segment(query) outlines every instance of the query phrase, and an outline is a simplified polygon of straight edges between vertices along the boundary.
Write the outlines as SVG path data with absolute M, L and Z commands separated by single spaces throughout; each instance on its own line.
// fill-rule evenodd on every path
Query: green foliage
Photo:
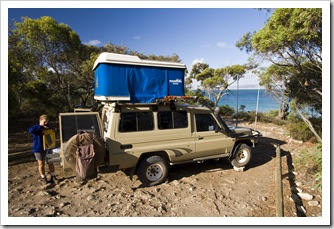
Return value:
M 192 104 L 198 105 L 202 105 L 207 107 L 212 110 L 214 110 L 214 103 L 207 97 L 206 97 L 204 92 L 199 89 L 198 88 L 195 92 L 191 90 L 187 90 L 185 94 L 187 96 L 195 96 L 197 97 L 197 101 L 187 101 L 187 103 Z
M 313 135 L 313 134 L 310 130 L 306 124 L 302 119 L 297 116 L 293 114 L 290 114 L 288 117 L 289 124 L 288 125 L 289 132 L 291 137 L 297 140 L 306 141 L 308 141 Z
M 279 110 L 270 110 L 270 111 L 266 113 L 269 118 L 277 118 L 279 114 Z
M 245 105 L 240 105 L 239 109 L 241 112 L 245 112 L 244 111 L 246 107 Z
M 248 52 L 253 52 L 252 65 L 255 57 L 259 57 L 259 62 L 265 60 L 271 63 L 270 67 L 259 69 L 258 71 L 260 82 L 267 90 L 273 94 L 278 101 L 286 100 L 288 98 L 294 100 L 296 108 L 307 107 L 312 108 L 321 114 L 322 110 L 322 12 L 321 8 L 279 8 L 274 11 L 269 19 L 263 27 L 258 31 L 246 34 L 237 42 L 236 46 L 242 50 L 244 49 Z M 320 142 L 321 139 L 307 118 L 302 118 Z M 295 125 L 301 125 L 292 127 L 293 133 L 297 133 L 297 129 L 304 129 L 304 126 L 300 124 Z
M 17 113 L 19 112 L 20 104 L 17 92 L 15 91 L 17 90 L 15 86 L 10 86 L 8 89 L 8 108 L 9 106 L 8 113 L 9 117 L 16 117 Z
M 304 148 L 299 152 L 298 156 L 294 161 L 296 170 L 300 173 L 308 174 L 313 177 L 313 187 L 316 189 L 321 189 L 322 187 L 322 145 L 320 144 L 314 148 L 310 148 L 308 149 Z
M 200 82 L 203 89 L 206 92 L 210 95 L 214 95 L 214 108 L 216 107 L 220 99 L 224 96 L 224 92 L 228 89 L 228 87 L 238 80 L 238 79 L 243 77 L 247 71 L 249 66 L 243 65 L 239 65 L 227 66 L 223 68 L 214 69 L 210 68 L 208 64 L 199 62 L 199 63 L 194 64 L 190 73 L 187 83 L 191 83 L 191 79 L 195 79 Z
M 317 147 L 315 154 L 313 156 L 315 164 L 316 162 L 317 169 L 315 174 L 314 175 L 314 186 L 313 186 L 315 189 L 322 188 L 322 144 L 319 144 Z
M 231 116 L 235 113 L 235 109 L 231 107 L 228 105 L 223 105 L 225 106 L 220 106 L 219 109 L 219 114 L 222 116 Z
M 94 73 L 92 69 L 95 61 L 99 54 L 103 52 L 110 52 L 123 54 L 136 55 L 143 59 L 179 62 L 181 61 L 178 55 L 174 54 L 169 56 L 145 55 L 131 50 L 125 46 L 120 46 L 109 43 L 102 47 L 89 46 L 82 44 L 78 34 L 67 25 L 58 22 L 50 17 L 46 16 L 38 19 L 33 19 L 24 17 L 22 22 L 15 22 L 10 26 L 8 40 L 8 45 L 9 73 L 8 77 L 9 99 L 9 111 L 10 119 L 14 121 L 17 116 L 30 116 L 37 117 L 42 113 L 47 113 L 57 118 L 59 112 L 73 111 L 74 106 L 78 105 L 89 107 L 94 105 L 95 101 L 93 96 L 94 92 Z

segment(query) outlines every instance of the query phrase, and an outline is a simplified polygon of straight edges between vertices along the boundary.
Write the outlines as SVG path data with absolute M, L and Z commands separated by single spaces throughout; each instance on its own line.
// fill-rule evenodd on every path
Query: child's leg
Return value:
M 49 165 L 48 163 L 49 170 L 52 176 L 53 175 L 54 175 L 55 170 L 54 165 L 55 164 L 51 163 Z
M 45 175 L 45 164 L 44 160 L 37 160 L 38 162 L 38 169 L 41 176 L 44 177 Z

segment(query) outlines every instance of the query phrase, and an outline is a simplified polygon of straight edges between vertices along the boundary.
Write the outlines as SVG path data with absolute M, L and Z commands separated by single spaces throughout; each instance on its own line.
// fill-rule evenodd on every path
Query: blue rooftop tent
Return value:
M 94 97 L 96 100 L 109 101 L 126 101 L 132 103 L 149 103 L 167 96 L 184 96 L 184 79 L 186 66 L 181 63 L 167 62 L 146 60 L 142 60 L 136 56 L 118 54 L 105 52 L 100 54 L 94 64 L 94 85 L 95 93 Z

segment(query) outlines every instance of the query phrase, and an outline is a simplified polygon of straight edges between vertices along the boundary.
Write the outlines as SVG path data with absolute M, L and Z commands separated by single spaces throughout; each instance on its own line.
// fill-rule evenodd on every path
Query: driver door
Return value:
M 196 138 L 195 137 L 196 147 L 196 151 L 200 157 L 207 157 L 224 154 L 229 154 L 229 150 L 234 142 L 230 137 L 219 131 L 217 131 L 220 127 L 217 122 L 213 115 L 208 113 L 202 114 L 195 114 L 196 128 L 195 132 Z

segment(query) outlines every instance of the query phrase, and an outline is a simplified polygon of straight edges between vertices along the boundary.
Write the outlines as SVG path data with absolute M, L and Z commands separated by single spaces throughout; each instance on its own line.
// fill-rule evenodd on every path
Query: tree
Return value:
M 262 85 L 265 85 L 266 89 L 284 97 L 294 100 L 294 107 L 315 135 L 320 142 L 321 138 L 317 133 L 309 119 L 306 108 L 310 108 L 316 110 L 321 116 L 322 108 L 322 14 L 321 9 L 315 8 L 307 8 L 305 9 L 293 8 L 283 9 L 276 9 L 260 31 L 245 34 L 236 44 L 241 50 L 245 49 L 249 53 L 251 52 L 262 61 L 269 61 L 270 66 L 261 70 L 260 77 Z
M 94 76 L 93 65 L 99 54 L 103 52 L 110 52 L 122 54 L 136 55 L 143 59 L 157 60 L 179 62 L 181 61 L 178 55 L 174 54 L 170 56 L 145 55 L 129 49 L 128 47 L 115 45 L 110 42 L 101 47 L 91 46 L 82 44 L 78 35 L 67 25 L 59 23 L 52 18 L 47 16 L 36 19 L 24 17 L 22 22 L 14 22 L 9 31 L 8 42 L 9 40 L 9 81 L 9 114 L 11 119 L 15 120 L 17 113 L 37 117 L 42 111 L 57 117 L 59 112 L 70 111 L 77 105 L 85 107 L 89 107 L 95 104 L 94 95 Z
M 247 70 L 246 66 L 240 65 L 227 66 L 225 67 L 216 69 L 210 68 L 208 64 L 199 62 L 194 64 L 190 73 L 189 78 L 194 79 L 201 83 L 202 88 L 208 95 L 211 100 L 213 95 L 214 102 L 213 106 L 213 110 L 216 108 L 219 101 L 224 95 L 229 86 L 236 82 L 238 79 L 243 77 Z
M 48 101 L 39 101 L 46 102 L 49 108 L 54 108 L 70 110 L 77 99 L 75 95 L 77 89 L 83 85 L 78 84 L 78 79 L 85 77 L 81 73 L 80 67 L 82 63 L 81 56 L 83 48 L 79 36 L 67 25 L 57 22 L 50 17 L 45 16 L 35 20 L 30 18 L 24 17 L 22 22 L 14 22 L 14 27 L 9 30 L 9 56 L 13 59 L 13 63 L 10 59 L 10 68 L 15 69 L 18 65 L 20 68 L 20 74 L 23 79 L 22 84 L 15 83 L 20 86 L 20 90 L 28 93 L 21 93 L 29 96 L 27 97 L 21 97 L 21 104 L 28 104 L 30 103 L 23 100 L 33 100 L 37 97 L 29 97 L 37 94 L 49 94 Z M 31 81 L 38 81 L 44 87 L 37 87 L 33 84 L 26 84 Z M 13 70 L 10 70 L 9 83 L 14 79 Z M 36 92 L 31 94 L 32 90 Z M 27 108 L 32 107 L 28 105 Z M 37 91 L 39 89 L 42 91 Z

